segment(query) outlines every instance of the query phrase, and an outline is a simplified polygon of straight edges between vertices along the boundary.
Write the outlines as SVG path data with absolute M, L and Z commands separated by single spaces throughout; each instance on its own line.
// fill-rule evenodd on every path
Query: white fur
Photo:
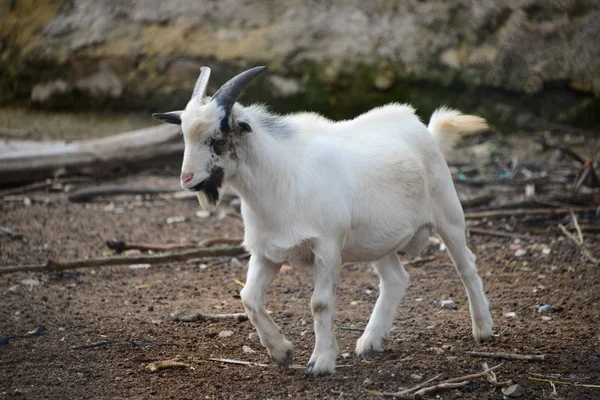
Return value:
M 235 104 L 232 120 L 244 119 L 252 128 L 252 132 L 234 137 L 237 158 L 220 161 L 225 169 L 226 181 L 240 194 L 245 225 L 245 245 L 251 254 L 247 281 L 241 297 L 250 319 L 273 360 L 281 366 L 291 363 L 292 347 L 266 312 L 265 295 L 281 264 L 287 262 L 297 265 L 313 265 L 315 270 L 315 288 L 311 303 L 315 327 L 315 347 L 307 368 L 312 377 L 334 373 L 337 348 L 333 325 L 335 287 L 341 264 L 347 262 L 373 262 L 380 277 L 380 295 L 365 332 L 357 342 L 356 353 L 361 357 L 381 350 L 408 284 L 408 276 L 396 254 L 399 250 L 417 255 L 427 242 L 430 229 L 436 230 L 444 240 L 468 294 L 474 336 L 477 341 L 490 340 L 492 332 L 492 320 L 481 281 L 476 272 L 475 258 L 466 246 L 464 216 L 443 152 L 461 130 L 468 132 L 484 129 L 485 122 L 477 117 L 463 115 L 456 111 L 441 109 L 434 114 L 429 130 L 419 119 L 411 106 L 394 104 L 374 109 L 352 120 L 334 122 L 313 113 L 273 116 L 260 106 L 245 107 Z M 186 147 L 185 168 L 201 177 L 205 167 L 197 163 L 202 146 L 190 142 L 190 137 L 206 137 L 219 124 L 214 115 L 221 115 L 211 103 L 203 106 L 191 101 L 182 116 Z M 191 126 L 203 126 L 206 132 L 189 132 Z

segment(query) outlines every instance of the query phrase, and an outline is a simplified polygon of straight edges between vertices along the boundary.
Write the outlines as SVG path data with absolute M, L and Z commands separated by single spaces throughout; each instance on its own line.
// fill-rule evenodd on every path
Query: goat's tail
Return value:
M 457 110 L 455 110 L 445 107 L 439 107 L 432 115 L 428 127 L 429 131 L 431 132 L 444 155 L 448 154 L 461 133 L 466 134 L 472 134 L 489 129 L 485 119 L 474 115 L 466 115 Z

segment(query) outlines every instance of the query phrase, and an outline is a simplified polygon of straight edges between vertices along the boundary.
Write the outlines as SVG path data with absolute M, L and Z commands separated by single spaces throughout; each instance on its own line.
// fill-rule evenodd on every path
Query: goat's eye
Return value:
M 227 138 L 217 138 L 215 139 L 214 140 L 214 144 L 218 145 L 219 146 L 223 146 L 227 144 L 228 140 Z

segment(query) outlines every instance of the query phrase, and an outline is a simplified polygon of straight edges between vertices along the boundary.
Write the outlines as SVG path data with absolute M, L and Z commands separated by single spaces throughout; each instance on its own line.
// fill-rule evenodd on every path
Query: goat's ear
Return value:
M 238 129 L 240 133 L 247 132 L 252 132 L 252 129 L 248 122 L 244 120 L 237 120 L 236 122 Z
M 181 111 L 172 111 L 174 112 L 162 113 L 153 113 L 152 116 L 155 119 L 162 122 L 172 124 L 181 125 Z

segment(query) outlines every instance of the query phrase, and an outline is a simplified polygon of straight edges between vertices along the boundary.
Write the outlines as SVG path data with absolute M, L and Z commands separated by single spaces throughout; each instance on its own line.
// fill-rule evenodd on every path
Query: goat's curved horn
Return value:
M 204 66 L 200 68 L 200 75 L 195 85 L 192 95 L 192 99 L 196 97 L 199 102 L 202 102 L 202 100 L 205 96 L 207 87 L 211 72 L 211 68 Z
M 227 110 L 230 110 L 245 87 L 258 75 L 266 69 L 265 65 L 264 66 L 255 67 L 239 74 L 228 81 L 214 94 L 211 101 L 215 101 Z

